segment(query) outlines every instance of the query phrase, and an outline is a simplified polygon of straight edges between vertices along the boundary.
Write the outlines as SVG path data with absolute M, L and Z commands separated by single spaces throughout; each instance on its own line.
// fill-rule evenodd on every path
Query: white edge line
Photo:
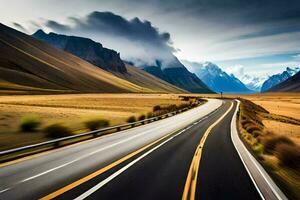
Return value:
M 146 156 L 166 143 L 173 139 L 187 130 L 193 126 L 191 124 L 190 127 L 186 128 L 185 128 L 173 136 L 172 136 L 163 142 L 149 150 L 140 156 L 123 167 L 105 179 L 100 182 L 96 185 L 80 195 L 73 200 L 82 200 L 86 198 L 108 183 L 116 177 L 125 171 L 130 167 Z M 219 107 L 213 111 L 212 113 L 216 112 L 219 108 Z M 203 119 L 202 117 L 201 119 Z
M 237 124 L 233 122 L 236 122 L 237 110 L 238 112 L 240 102 L 238 100 L 237 103 L 236 109 L 233 116 L 231 123 L 231 138 L 235 148 L 242 162 L 254 185 L 262 199 L 265 200 L 265 199 L 258 186 L 254 179 L 242 157 L 242 156 L 239 151 L 236 144 L 233 139 L 233 134 L 232 127 L 233 123 L 235 125 Z
M 248 150 L 244 145 L 242 141 L 241 141 L 245 151 L 254 165 L 266 182 L 277 199 L 288 199 L 285 195 L 271 178 L 263 168 L 256 160 L 251 154 Z M 236 118 L 237 112 L 239 108 L 240 101 L 238 100 L 236 100 L 238 104 L 231 122 L 231 138 L 236 150 L 238 153 L 242 162 L 244 165 L 250 177 L 259 193 L 263 200 L 264 199 L 265 199 L 260 190 L 248 168 L 241 155 L 233 138 L 233 133 L 232 128 L 235 128 L 236 130 Z M 239 136 L 238 139 L 240 139 Z M 276 188 L 276 189 L 274 188 L 275 186 Z
M 142 155 L 126 165 L 111 175 L 110 176 L 99 183 L 82 194 L 76 198 L 74 199 L 77 200 L 82 200 L 86 198 L 108 183 L 116 177 L 125 171 L 130 167 L 132 166 L 140 160 L 160 147 L 166 143 L 173 139 L 177 136 L 184 132 L 184 130 L 182 130 L 175 135 L 171 137 L 165 141 L 149 150 L 143 154 Z
M 1 189 L 0 194 L 7 191 L 11 189 L 12 188 L 6 188 L 2 190 Z
M 26 182 L 41 176 L 49 173 L 56 170 L 66 166 L 83 159 L 99 152 L 117 145 L 121 143 L 123 143 L 133 139 L 134 138 L 138 137 L 141 135 L 145 134 L 146 133 L 144 132 L 139 134 L 138 134 L 125 139 L 102 148 L 77 158 L 73 160 L 58 166 L 45 171 L 40 173 L 24 179 L 16 183 L 15 185 Z M 211 114 L 215 113 L 216 111 L 220 109 L 220 108 L 223 104 L 220 105 L 220 106 L 216 108 L 211 112 L 207 114 L 200 118 L 200 122 L 205 119 Z M 0 191 L 0 194 L 5 192 L 11 189 L 12 188 L 7 188 Z M 180 134 L 190 128 L 192 127 L 189 127 L 184 129 L 178 133 L 179 135 Z M 149 132 L 153 130 L 148 130 L 147 132 Z M 177 136 L 177 133 L 176 135 L 174 136 Z

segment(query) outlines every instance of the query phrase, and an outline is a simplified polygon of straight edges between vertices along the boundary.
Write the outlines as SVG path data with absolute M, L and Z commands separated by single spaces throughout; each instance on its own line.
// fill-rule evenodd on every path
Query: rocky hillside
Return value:
M 219 67 L 216 64 L 209 62 L 200 63 L 184 61 L 185 66 L 187 66 L 189 70 L 190 70 L 196 74 L 208 87 L 214 91 L 218 92 L 231 93 L 251 93 L 252 91 L 247 88 L 240 80 L 233 75 L 229 75 L 225 72 Z
M 147 72 L 174 85 L 185 90 L 195 93 L 212 93 L 213 91 L 206 86 L 196 75 L 187 70 L 187 68 L 174 56 L 173 60 L 170 62 L 163 62 L 157 61 L 155 66 L 145 66 L 141 67 Z
M 43 30 L 39 30 L 32 35 L 32 36 L 40 40 L 48 43 L 56 47 L 73 54 L 105 70 L 115 72 L 122 73 L 126 73 L 126 68 L 124 63 L 121 59 L 119 53 L 113 50 L 105 48 L 99 43 L 87 38 L 72 36 L 63 35 L 52 33 L 46 34 Z
M 293 68 L 287 67 L 286 70 L 281 73 L 276 74 L 271 76 L 262 84 L 261 91 L 262 92 L 268 91 L 268 90 L 286 80 L 296 74 L 300 69 L 298 68 Z

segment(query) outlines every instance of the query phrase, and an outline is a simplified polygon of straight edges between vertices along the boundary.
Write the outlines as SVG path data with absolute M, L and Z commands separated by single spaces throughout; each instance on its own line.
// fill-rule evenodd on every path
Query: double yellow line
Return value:
M 182 200 L 193 200 L 195 199 L 197 180 L 199 168 L 202 152 L 203 147 L 206 140 L 209 134 L 214 127 L 230 112 L 233 106 L 233 103 L 231 103 L 231 105 L 229 109 L 216 121 L 208 128 L 201 139 L 200 143 L 199 144 L 196 149 L 188 174 L 186 181 L 182 198 Z
M 164 136 L 153 142 L 129 154 L 101 169 L 78 180 L 68 185 L 41 198 L 43 200 L 53 199 L 53 198 L 57 197 L 70 190 L 104 173 L 127 160 L 140 153 L 150 147 L 157 144 L 162 141 L 179 131 L 175 131 L 165 136 Z M 207 130 L 202 138 L 200 142 L 200 144 L 197 148 L 190 168 L 185 186 L 184 193 L 182 199 L 187 199 L 188 195 L 191 194 L 193 198 L 189 199 L 194 199 L 196 188 L 196 182 L 198 171 L 203 145 L 208 135 L 212 128 L 220 122 L 227 114 L 232 109 L 233 105 L 232 103 L 231 106 L 224 115 L 211 125 Z M 192 188 L 192 192 L 188 192 L 191 190 Z

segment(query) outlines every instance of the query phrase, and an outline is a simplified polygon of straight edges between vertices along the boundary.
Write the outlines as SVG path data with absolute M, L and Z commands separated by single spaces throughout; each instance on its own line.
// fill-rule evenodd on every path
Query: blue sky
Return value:
M 104 12 L 109 11 L 133 24 L 132 18 L 138 17 L 141 27 L 147 27 L 145 20 L 151 22 L 150 30 L 156 32 L 157 37 L 169 36 L 161 41 L 169 45 L 176 55 L 181 59 L 192 61 L 211 61 L 216 63 L 227 71 L 243 71 L 248 74 L 260 76 L 276 73 L 288 66 L 300 66 L 299 56 L 300 52 L 300 0 L 254 0 L 250 1 L 232 0 L 225 1 L 221 0 L 167 0 L 163 1 L 157 0 L 148 1 L 138 0 L 52 0 L 28 0 L 24 1 L 14 0 L 6 1 L 0 0 L 0 22 L 31 34 L 39 28 L 49 31 L 63 32 L 69 34 L 79 34 L 97 40 L 106 46 L 121 52 L 121 56 L 131 55 L 138 52 L 148 53 L 142 49 L 141 44 L 129 48 L 132 42 L 128 40 L 128 35 L 122 35 L 127 37 L 121 44 L 113 39 L 97 33 L 98 29 L 83 32 L 79 27 L 79 23 L 85 22 L 89 15 L 95 11 Z M 55 22 L 61 27 L 72 27 L 67 30 L 51 25 L 50 21 Z M 166 47 L 164 43 L 159 43 L 159 47 Z

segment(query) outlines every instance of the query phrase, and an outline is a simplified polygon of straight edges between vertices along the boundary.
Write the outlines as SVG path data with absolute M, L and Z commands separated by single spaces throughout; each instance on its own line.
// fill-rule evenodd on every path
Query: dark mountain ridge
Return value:
M 153 75 L 170 83 L 191 92 L 196 93 L 213 93 L 213 91 L 207 87 L 207 85 L 200 80 L 196 75 L 187 70 L 187 69 L 176 57 L 172 55 L 171 59 L 167 62 L 156 60 L 156 65 L 148 66 L 142 66 L 142 69 Z
M 48 43 L 58 48 L 73 54 L 105 70 L 110 71 L 121 73 L 126 73 L 127 71 L 124 62 L 120 59 L 120 54 L 113 50 L 105 48 L 101 44 L 90 39 L 81 37 L 73 36 L 62 35 L 53 33 L 46 34 L 43 30 L 39 30 L 32 35 L 32 36 L 40 40 Z
M 286 70 L 281 73 L 276 74 L 271 76 L 262 84 L 261 91 L 262 92 L 268 91 L 268 90 L 286 80 L 296 74 L 299 70 L 299 68 L 293 68 L 287 67 Z
M 90 39 L 81 37 L 73 36 L 62 35 L 54 33 L 47 34 L 41 30 L 39 30 L 32 36 L 38 39 L 75 55 L 107 71 L 109 71 L 120 77 L 121 76 L 128 79 L 128 71 L 124 63 L 121 59 L 119 54 L 115 51 L 110 49 L 103 48 L 101 44 Z M 185 67 L 173 54 L 166 52 L 169 58 L 167 62 L 163 60 L 157 60 L 156 65 L 150 66 L 141 66 L 142 69 L 152 75 L 169 83 L 173 85 L 173 89 L 178 90 L 177 86 L 178 87 L 189 92 L 209 93 L 213 92 L 195 75 L 188 71 Z M 156 78 L 152 80 L 157 82 Z M 135 62 L 129 62 L 133 64 Z M 136 83 L 131 79 L 132 82 Z
M 300 72 L 299 72 L 294 75 L 290 77 L 284 81 L 274 86 L 267 91 L 270 92 L 300 92 Z

